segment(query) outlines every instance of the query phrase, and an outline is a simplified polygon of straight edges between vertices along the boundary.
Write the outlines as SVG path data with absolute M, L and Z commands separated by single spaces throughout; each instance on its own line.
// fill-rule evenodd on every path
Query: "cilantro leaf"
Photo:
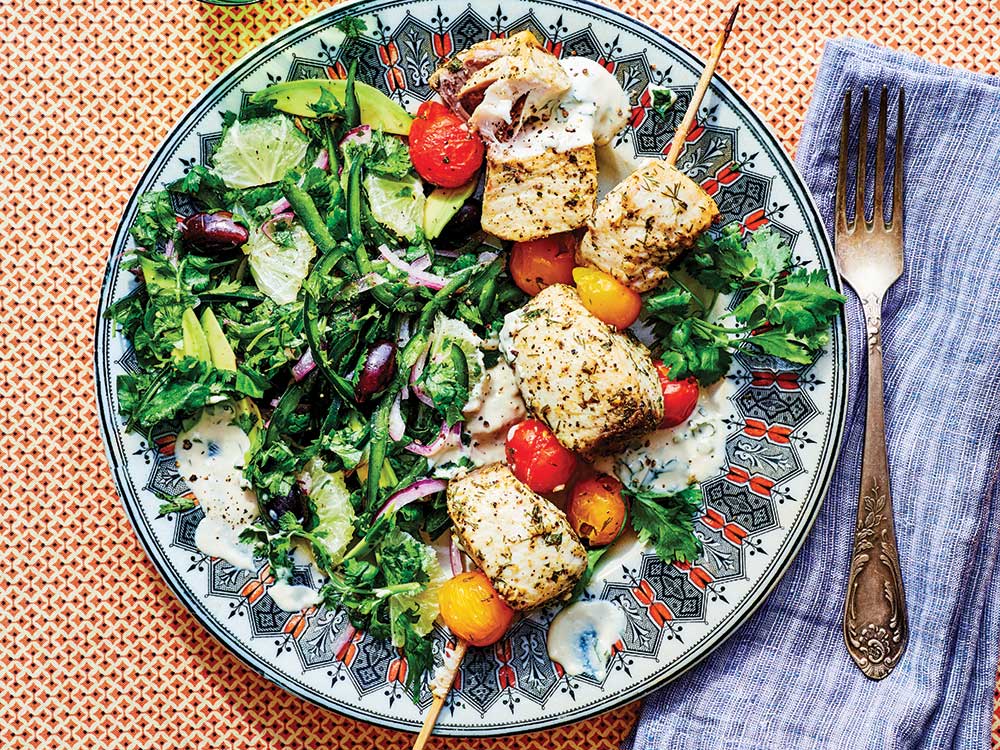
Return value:
M 630 519 L 633 527 L 641 541 L 652 543 L 659 557 L 666 562 L 694 562 L 702 550 L 702 544 L 694 532 L 694 519 L 702 508 L 703 498 L 699 485 L 692 485 L 679 493 L 667 495 L 644 491 L 627 491 L 632 499 Z
M 757 231 L 752 234 L 746 245 L 746 253 L 753 258 L 756 267 L 755 272 L 756 277 L 769 282 L 787 269 L 791 256 L 791 248 L 777 232 L 767 231 Z
M 170 194 L 166 191 L 158 191 L 144 194 L 139 198 L 136 218 L 129 232 L 138 246 L 151 250 L 157 247 L 158 242 L 171 240 L 175 236 L 178 226 L 175 212 L 171 201 Z
M 677 95 L 673 90 L 666 88 L 653 88 L 651 94 L 651 104 L 653 109 L 662 117 L 667 117 L 667 113 L 672 109 L 677 100 Z

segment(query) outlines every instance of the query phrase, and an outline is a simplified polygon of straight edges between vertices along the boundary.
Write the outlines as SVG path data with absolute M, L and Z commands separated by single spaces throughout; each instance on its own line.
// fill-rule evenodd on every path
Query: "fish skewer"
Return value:
M 426 743 L 432 732 L 438 716 L 444 705 L 468 647 L 468 643 L 458 638 L 453 654 L 454 666 L 447 680 L 447 689 L 435 694 L 433 701 L 420 732 L 417 737 L 413 746 L 413 750 L 423 750 Z
M 726 43 L 734 27 L 741 5 L 738 1 L 724 27 L 713 46 L 709 59 L 699 81 L 687 110 L 676 132 L 666 159 L 667 164 L 675 165 L 681 150 L 694 121 Z M 459 638 L 456 645 L 453 660 L 454 666 L 448 682 L 448 689 L 440 691 L 435 697 L 413 746 L 413 750 L 423 750 L 446 700 L 452 684 L 467 650 L 468 644 Z
M 691 129 L 727 41 L 733 29 L 741 7 L 741 2 L 737 2 L 730 15 L 726 24 L 713 45 L 708 61 L 703 71 L 684 116 L 676 131 L 669 151 L 665 161 L 671 165 L 675 165 L 685 141 Z

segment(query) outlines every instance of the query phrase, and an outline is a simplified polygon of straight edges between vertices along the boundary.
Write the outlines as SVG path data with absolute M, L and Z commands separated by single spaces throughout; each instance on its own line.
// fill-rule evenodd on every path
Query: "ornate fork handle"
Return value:
M 856 527 L 844 616 L 844 632 L 849 653 L 867 677 L 878 680 L 890 673 L 905 649 L 908 637 L 905 597 L 896 543 L 885 438 L 881 328 L 881 295 L 872 295 L 862 299 L 867 330 L 868 366 L 866 429 Z

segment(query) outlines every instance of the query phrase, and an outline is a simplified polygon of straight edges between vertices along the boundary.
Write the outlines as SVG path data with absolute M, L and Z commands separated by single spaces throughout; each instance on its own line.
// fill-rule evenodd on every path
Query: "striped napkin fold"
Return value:
M 863 326 L 858 300 L 850 293 L 847 307 L 852 379 L 847 427 L 841 458 L 827 499 L 806 546 L 768 602 L 707 661 L 648 699 L 628 748 L 635 750 L 719 750 L 723 748 L 806 750 L 987 748 L 1000 635 L 1000 578 L 997 574 L 1000 510 L 996 489 L 1000 434 L 1000 80 L 944 67 L 851 38 L 828 42 L 796 159 L 831 230 L 843 92 L 889 87 L 891 107 L 900 86 L 906 91 L 905 274 L 885 298 L 883 331 L 887 434 L 897 533 L 911 627 L 909 647 L 894 672 L 880 683 L 866 679 L 846 654 L 842 633 L 842 606 L 854 526 L 864 422 Z M 875 105 L 868 129 L 874 133 Z

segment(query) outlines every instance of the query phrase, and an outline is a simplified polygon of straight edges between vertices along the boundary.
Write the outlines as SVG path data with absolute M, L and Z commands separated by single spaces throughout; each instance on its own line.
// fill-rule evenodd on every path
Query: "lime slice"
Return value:
M 458 346 L 465 355 L 468 372 L 468 386 L 469 400 L 465 406 L 465 410 L 477 408 L 482 397 L 482 389 L 485 377 L 485 362 L 482 347 L 484 342 L 465 322 L 451 318 L 439 313 L 435 320 L 432 334 L 429 354 L 431 363 L 446 358 L 452 345 Z
M 334 565 L 340 562 L 353 536 L 354 528 L 355 514 L 342 472 L 329 473 L 324 470 L 321 462 L 314 459 L 304 466 L 305 479 L 308 483 L 308 494 L 317 523 L 314 532 L 321 532 L 320 538 L 324 549 L 329 554 Z
M 400 236 L 410 240 L 415 239 L 418 229 L 423 225 L 425 198 L 421 181 L 417 179 L 396 180 L 375 175 L 368 175 L 363 179 L 373 217 L 381 224 Z
M 400 594 L 391 597 L 389 601 L 390 621 L 395 623 L 399 615 L 405 612 L 415 613 L 418 617 L 411 627 L 420 637 L 430 633 L 439 614 L 438 593 L 441 586 L 448 577 L 443 572 L 433 547 L 421 543 L 421 568 L 429 578 L 424 589 L 416 595 Z M 405 638 L 394 626 L 391 631 L 393 645 L 399 647 L 403 645 Z M 394 530 L 395 539 L 411 536 L 405 532 Z M 390 536 L 389 541 L 394 541 Z
M 300 224 L 293 224 L 291 228 L 274 232 L 276 243 L 259 230 L 254 230 L 244 248 L 252 275 L 259 289 L 277 304 L 287 304 L 295 300 L 308 273 L 310 264 L 316 253 L 316 246 L 306 230 Z
M 252 120 L 246 122 L 233 122 L 213 156 L 214 172 L 231 188 L 245 188 L 274 183 L 283 178 L 289 170 L 300 165 L 308 148 L 309 139 L 295 128 L 291 119 L 282 115 Z

